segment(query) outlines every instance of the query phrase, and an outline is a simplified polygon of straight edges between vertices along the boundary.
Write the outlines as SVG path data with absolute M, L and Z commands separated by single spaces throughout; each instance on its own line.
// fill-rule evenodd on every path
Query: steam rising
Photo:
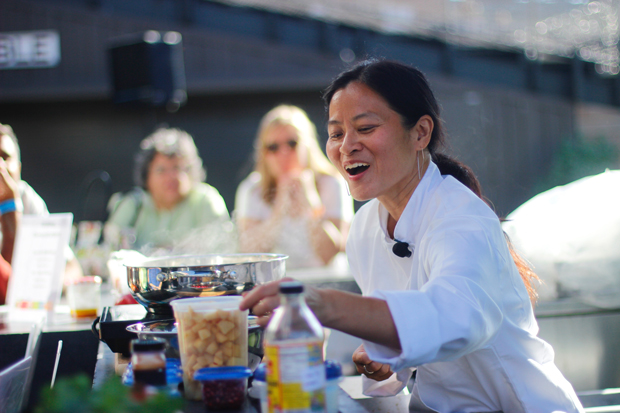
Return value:
M 140 253 L 148 257 L 156 257 L 174 255 L 193 255 L 216 254 L 229 254 L 238 252 L 238 238 L 236 229 L 234 225 L 231 221 L 216 221 L 195 229 L 188 232 L 186 236 L 179 240 L 173 240 L 172 247 L 163 247 L 152 244 L 147 244 L 140 248 Z

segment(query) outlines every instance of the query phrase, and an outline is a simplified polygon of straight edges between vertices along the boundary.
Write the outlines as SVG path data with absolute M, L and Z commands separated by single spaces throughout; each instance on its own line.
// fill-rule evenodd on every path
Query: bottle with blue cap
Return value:
M 325 360 L 326 378 L 325 392 L 326 402 L 326 413 L 338 413 L 338 403 L 339 383 L 342 379 L 342 367 L 336 360 Z
M 281 304 L 275 311 L 266 329 L 264 339 L 264 350 L 265 354 L 268 410 L 269 413 L 326 413 L 325 387 L 326 377 L 323 359 L 323 343 L 324 339 L 322 326 L 305 301 L 303 284 L 296 282 L 284 282 L 279 285 Z

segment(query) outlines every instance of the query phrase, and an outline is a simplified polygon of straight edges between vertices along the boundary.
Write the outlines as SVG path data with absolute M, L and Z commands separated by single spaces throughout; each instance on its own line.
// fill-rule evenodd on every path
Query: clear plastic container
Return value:
M 102 279 L 98 276 L 84 276 L 73 281 L 67 285 L 67 299 L 71 315 L 78 318 L 87 317 L 96 317 L 101 308 L 101 285 Z
M 202 399 L 200 383 L 194 381 L 194 374 L 199 370 L 206 367 L 239 366 L 247 367 L 248 361 L 248 323 L 247 311 L 240 311 L 239 306 L 242 296 L 220 296 L 218 297 L 206 297 L 179 299 L 171 302 L 177 324 L 180 355 L 183 370 L 184 394 L 187 399 L 198 400 Z
M 326 404 L 326 413 L 338 413 L 338 405 L 339 383 L 342 379 L 342 367 L 337 361 L 331 360 L 325 360 L 326 380 L 325 390 Z
M 194 379 L 202 384 L 202 398 L 206 406 L 210 410 L 221 410 L 238 409 L 244 404 L 247 387 L 248 377 L 252 374 L 249 368 L 241 366 L 233 366 L 229 367 L 218 367 L 204 368 L 197 371 L 194 376 Z
M 265 331 L 264 346 L 267 369 L 267 384 L 269 411 L 276 411 L 280 413 L 304 411 L 325 412 L 325 367 L 323 361 L 323 331 L 321 325 L 306 303 L 303 294 L 303 285 L 299 282 L 282 282 L 280 286 L 281 305 L 276 309 Z
M 183 381 L 181 364 L 179 359 L 174 359 L 166 358 L 166 386 L 164 389 L 157 387 L 158 391 L 164 390 L 168 395 L 175 397 L 180 397 L 179 388 L 179 384 Z M 122 383 L 126 386 L 130 387 L 134 385 L 133 368 L 131 361 L 130 361 L 122 376 Z

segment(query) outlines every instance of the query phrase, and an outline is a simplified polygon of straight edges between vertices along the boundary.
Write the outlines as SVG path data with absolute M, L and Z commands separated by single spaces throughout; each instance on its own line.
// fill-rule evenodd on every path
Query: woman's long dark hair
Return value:
M 479 197 L 484 200 L 480 183 L 471 169 L 466 165 L 440 152 L 445 146 L 445 129 L 440 114 L 440 107 L 423 73 L 413 67 L 395 61 L 371 59 L 362 62 L 337 76 L 323 93 L 323 98 L 327 111 L 335 93 L 353 82 L 361 83 L 367 86 L 381 96 L 394 111 L 400 115 L 404 128 L 411 129 L 423 115 L 429 115 L 433 121 L 434 126 L 427 149 L 442 175 L 450 175 L 466 186 Z M 539 279 L 525 261 L 517 254 L 508 238 L 506 237 L 510 252 L 522 278 L 531 300 L 535 302 L 537 295 L 531 281 Z

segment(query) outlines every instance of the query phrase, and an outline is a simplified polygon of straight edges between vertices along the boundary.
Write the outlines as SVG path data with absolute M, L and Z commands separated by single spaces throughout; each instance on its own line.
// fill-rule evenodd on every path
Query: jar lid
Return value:
M 179 359 L 173 358 L 168 358 L 166 361 L 166 383 L 169 385 L 177 385 L 183 381 L 183 373 L 181 363 Z M 122 377 L 122 383 L 127 386 L 131 386 L 134 384 L 134 380 L 133 367 L 131 362 L 129 362 Z
M 302 283 L 298 281 L 292 281 L 288 282 L 283 282 L 279 285 L 279 289 L 280 293 L 285 294 L 296 294 L 301 293 L 304 291 L 304 287 Z
M 227 366 L 225 367 L 209 367 L 200 369 L 194 373 L 194 380 L 198 381 L 219 380 L 229 380 L 240 379 L 249 377 L 252 373 L 248 367 L 240 366 Z
M 165 351 L 165 342 L 158 340 L 147 340 L 135 339 L 131 341 L 131 351 L 134 352 Z
M 333 379 L 342 376 L 342 369 L 340 363 L 334 360 L 327 360 L 324 362 L 326 373 L 326 379 Z
M 257 366 L 257 367 L 254 372 L 254 380 L 262 381 L 266 381 L 266 363 L 262 363 Z

